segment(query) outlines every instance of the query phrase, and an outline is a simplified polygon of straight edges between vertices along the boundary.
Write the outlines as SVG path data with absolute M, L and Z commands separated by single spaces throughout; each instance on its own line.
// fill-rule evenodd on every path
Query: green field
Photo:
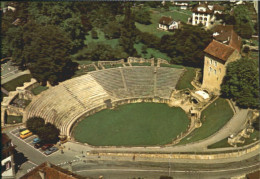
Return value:
M 23 75 L 18 77 L 17 78 L 10 81 L 2 85 L 7 91 L 15 91 L 16 89 L 16 87 L 24 86 L 23 85 L 24 82 L 29 82 L 31 80 L 32 76 L 29 74 L 25 74 L 27 75 Z
M 49 88 L 46 86 L 38 86 L 36 87 L 31 90 L 34 95 L 38 95 L 39 94 L 43 91 L 47 90 Z
M 182 132 L 186 130 L 189 124 L 189 120 L 184 111 L 180 108 L 171 108 L 166 104 L 144 103 L 138 103 L 136 104 L 129 104 L 120 106 L 113 110 L 106 109 L 82 120 L 73 130 L 73 135 L 77 141 L 97 146 L 142 146 L 161 145 L 171 143 L 172 139 Z
M 22 118 L 24 117 L 20 116 L 15 116 L 7 115 L 6 122 L 6 124 L 12 124 L 21 123 L 22 122 Z
M 141 50 L 144 44 L 142 43 L 138 43 L 134 45 L 134 47 L 137 51 L 139 55 L 141 55 L 142 58 L 148 58 L 146 59 L 152 58 L 152 56 L 155 58 L 160 58 L 164 59 L 168 61 L 172 60 L 171 59 L 167 54 L 163 53 L 156 49 L 152 48 L 147 48 L 147 52 L 146 54 L 142 53 L 142 50 Z
M 150 25 L 146 25 L 142 24 L 136 22 L 135 24 L 138 29 L 143 32 L 148 32 L 157 36 L 160 37 L 167 34 L 172 34 L 175 32 L 170 32 L 166 31 L 158 30 L 159 21 L 162 16 L 172 17 L 174 21 L 175 20 L 178 21 L 179 19 L 182 23 L 183 22 L 187 23 L 188 18 L 191 17 L 192 12 L 185 10 L 172 10 L 166 11 L 162 8 L 152 8 L 150 9 L 151 19 L 151 23 Z
M 201 127 L 196 129 L 190 134 L 182 140 L 179 144 L 184 144 L 201 140 L 206 138 L 212 135 L 222 128 L 231 118 L 233 116 L 233 112 L 228 103 L 225 99 L 221 98 L 219 98 L 214 102 L 207 107 L 201 114 L 201 118 L 202 125 Z M 203 121 L 203 119 L 205 115 L 205 119 Z
M 179 80 L 176 86 L 176 89 L 179 90 L 188 88 L 190 89 L 194 89 L 194 88 L 191 84 L 191 82 L 194 78 L 196 74 L 195 72 L 195 68 L 190 67 L 186 67 L 187 70 Z

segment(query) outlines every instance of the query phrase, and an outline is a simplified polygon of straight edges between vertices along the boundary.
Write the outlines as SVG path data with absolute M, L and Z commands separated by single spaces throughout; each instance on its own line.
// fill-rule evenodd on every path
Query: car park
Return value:
M 55 152 L 59 149 L 56 147 L 51 147 L 44 152 L 46 155 L 50 155 L 50 154 Z
M 36 144 L 40 142 L 41 140 L 37 137 L 33 139 L 33 144 Z
M 44 144 L 40 142 L 38 144 L 37 142 L 34 146 L 34 148 L 39 149 L 37 148 L 41 148 Z
M 19 130 L 20 134 L 21 132 L 27 130 L 27 128 L 20 128 Z
M 45 151 L 47 149 L 53 146 L 53 144 L 45 144 L 40 148 Z

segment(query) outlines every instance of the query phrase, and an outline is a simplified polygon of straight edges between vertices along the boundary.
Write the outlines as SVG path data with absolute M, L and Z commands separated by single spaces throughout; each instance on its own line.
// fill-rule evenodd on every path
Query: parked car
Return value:
M 36 144 L 40 142 L 41 140 L 37 137 L 33 139 L 33 144 Z
M 21 132 L 20 133 L 20 138 L 23 139 L 27 138 L 33 135 L 32 132 L 31 132 L 27 129 Z
M 21 132 L 27 130 L 27 128 L 20 128 L 19 131 L 20 134 Z
M 50 155 L 50 154 L 55 152 L 59 149 L 56 147 L 51 147 L 44 152 L 46 155 Z
M 38 142 L 40 143 L 36 143 L 34 146 L 34 148 L 38 148 L 37 149 L 42 147 L 44 144 L 45 143 Z
M 40 148 L 45 151 L 47 149 L 53 146 L 53 144 L 45 144 Z

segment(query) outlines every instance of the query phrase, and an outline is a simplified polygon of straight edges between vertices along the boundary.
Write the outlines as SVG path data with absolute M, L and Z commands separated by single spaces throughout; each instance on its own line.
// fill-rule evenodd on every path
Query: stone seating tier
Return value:
M 74 78 L 61 83 L 58 86 L 52 87 L 38 96 L 27 106 L 26 111 L 25 120 L 31 117 L 36 116 L 42 117 L 48 122 L 55 124 L 61 131 L 61 134 L 67 135 L 69 126 L 76 121 L 78 117 L 88 111 L 98 107 L 104 105 L 104 100 L 109 99 L 115 101 L 132 98 L 152 97 L 157 96 L 164 98 L 169 98 L 171 92 L 175 87 L 182 70 L 169 68 L 143 67 L 125 67 L 123 68 L 116 68 L 90 72 L 89 74 Z M 157 69 L 156 74 L 154 71 Z

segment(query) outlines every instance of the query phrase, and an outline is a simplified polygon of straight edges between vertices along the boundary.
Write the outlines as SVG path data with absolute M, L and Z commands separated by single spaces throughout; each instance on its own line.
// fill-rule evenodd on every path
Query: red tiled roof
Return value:
M 219 11 L 223 11 L 225 8 L 223 6 L 216 4 L 213 6 L 213 9 Z
M 213 37 L 217 40 L 222 42 L 225 41 L 229 41 L 230 36 L 231 38 L 231 33 L 233 29 L 233 25 L 216 25 L 216 26 L 212 28 L 213 33 L 216 33 L 216 31 L 219 35 Z
M 46 179 L 87 179 L 87 177 L 83 177 L 73 173 L 67 170 L 66 170 L 54 165 L 47 162 L 45 162 L 34 169 L 20 178 L 21 179 L 42 179 L 41 175 L 44 175 Z
M 213 26 L 212 30 L 214 34 L 216 32 L 220 34 L 214 37 L 215 40 L 222 42 L 226 40 L 228 45 L 234 48 L 240 52 L 241 46 L 241 37 L 237 35 L 237 34 L 233 29 L 233 25 L 218 25 L 214 27 Z
M 6 144 L 8 142 L 12 140 L 6 135 L 8 134 L 2 133 L 2 140 L 1 138 L 2 145 Z
M 172 23 L 173 19 L 170 17 L 166 17 L 164 16 L 160 18 L 159 23 L 165 25 L 170 25 Z
M 231 36 L 230 40 L 229 45 L 235 49 L 239 51 L 237 52 L 240 52 L 241 48 L 242 39 L 241 38 L 233 29 L 231 32 Z
M 227 61 L 230 56 L 231 56 L 235 49 L 229 46 L 219 42 L 215 40 L 214 40 L 206 47 L 207 48 L 203 51 L 215 57 L 224 61 L 224 62 Z
M 246 175 L 248 179 L 259 179 L 260 177 L 260 170 L 257 171 Z

